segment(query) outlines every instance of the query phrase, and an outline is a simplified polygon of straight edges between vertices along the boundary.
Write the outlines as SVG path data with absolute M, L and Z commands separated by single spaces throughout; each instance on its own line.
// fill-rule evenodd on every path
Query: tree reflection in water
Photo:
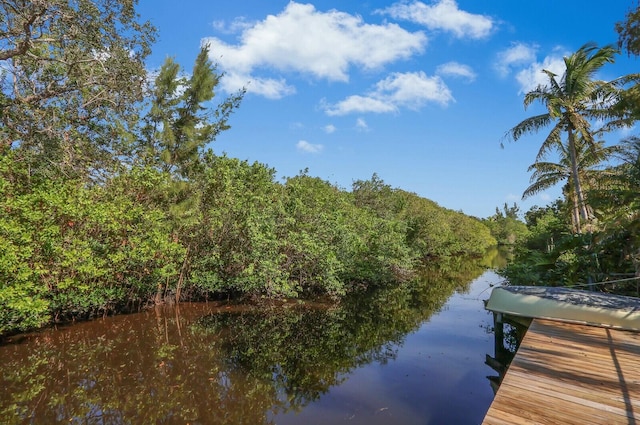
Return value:
M 238 424 L 270 424 L 274 414 L 300 410 L 343 381 L 354 368 L 373 362 L 384 363 L 394 358 L 406 335 L 415 330 L 445 303 L 454 291 L 460 291 L 484 270 L 477 264 L 451 261 L 434 270 L 427 270 L 419 281 L 397 287 L 356 294 L 337 304 L 282 302 L 259 306 L 230 306 L 211 304 L 183 304 L 178 308 L 161 308 L 140 314 L 113 317 L 13 338 L 0 348 L 0 386 L 0 416 L 3 423 L 50 423 L 54 422 L 116 424 L 145 423 Z

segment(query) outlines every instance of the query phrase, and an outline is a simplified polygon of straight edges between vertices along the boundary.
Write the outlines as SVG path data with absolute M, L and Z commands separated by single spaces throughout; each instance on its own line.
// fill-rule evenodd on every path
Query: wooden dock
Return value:
M 640 333 L 538 319 L 534 319 L 523 340 L 503 380 L 483 423 L 487 425 L 540 424 L 635 424 L 640 425 Z

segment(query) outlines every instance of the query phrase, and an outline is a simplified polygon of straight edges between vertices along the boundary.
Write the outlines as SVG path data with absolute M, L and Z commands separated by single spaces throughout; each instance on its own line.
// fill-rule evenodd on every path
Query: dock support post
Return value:
M 494 348 L 496 356 L 504 351 L 504 324 L 503 317 L 502 313 L 498 312 L 493 312 L 494 326 L 495 346 Z

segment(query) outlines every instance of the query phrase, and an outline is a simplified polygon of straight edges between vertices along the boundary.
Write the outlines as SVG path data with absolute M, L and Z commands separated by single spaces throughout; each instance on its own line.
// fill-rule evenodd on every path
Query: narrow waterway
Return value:
M 484 308 L 482 300 L 488 298 L 491 286 L 503 280 L 493 272 L 487 271 L 468 285 L 459 287 L 438 312 L 432 316 L 415 331 L 408 334 L 400 346 L 394 347 L 397 351 L 390 361 L 370 363 L 351 372 L 344 381 L 301 412 L 274 416 L 274 423 L 283 424 L 480 424 L 493 398 L 493 392 L 487 377 L 497 373 L 484 364 L 485 354 L 493 355 L 494 345 L 492 316 Z
M 285 302 L 262 306 L 230 306 L 214 304 L 181 304 L 179 309 L 167 308 L 126 316 L 117 316 L 14 337 L 0 347 L 0 423 L 15 424 L 77 423 L 82 424 L 388 424 L 479 424 L 494 396 L 487 376 L 495 374 L 484 362 L 486 354 L 493 354 L 492 317 L 482 306 L 492 287 L 502 279 L 493 272 L 462 263 L 427 273 L 419 283 L 359 295 L 336 305 Z

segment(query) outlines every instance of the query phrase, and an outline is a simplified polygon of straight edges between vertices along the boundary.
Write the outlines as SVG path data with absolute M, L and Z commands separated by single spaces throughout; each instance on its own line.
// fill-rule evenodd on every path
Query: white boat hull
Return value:
M 486 304 L 486 309 L 498 313 L 531 318 L 539 318 L 623 329 L 640 331 L 640 298 L 630 297 L 566 288 L 523 286 L 505 286 L 494 288 L 490 297 Z

